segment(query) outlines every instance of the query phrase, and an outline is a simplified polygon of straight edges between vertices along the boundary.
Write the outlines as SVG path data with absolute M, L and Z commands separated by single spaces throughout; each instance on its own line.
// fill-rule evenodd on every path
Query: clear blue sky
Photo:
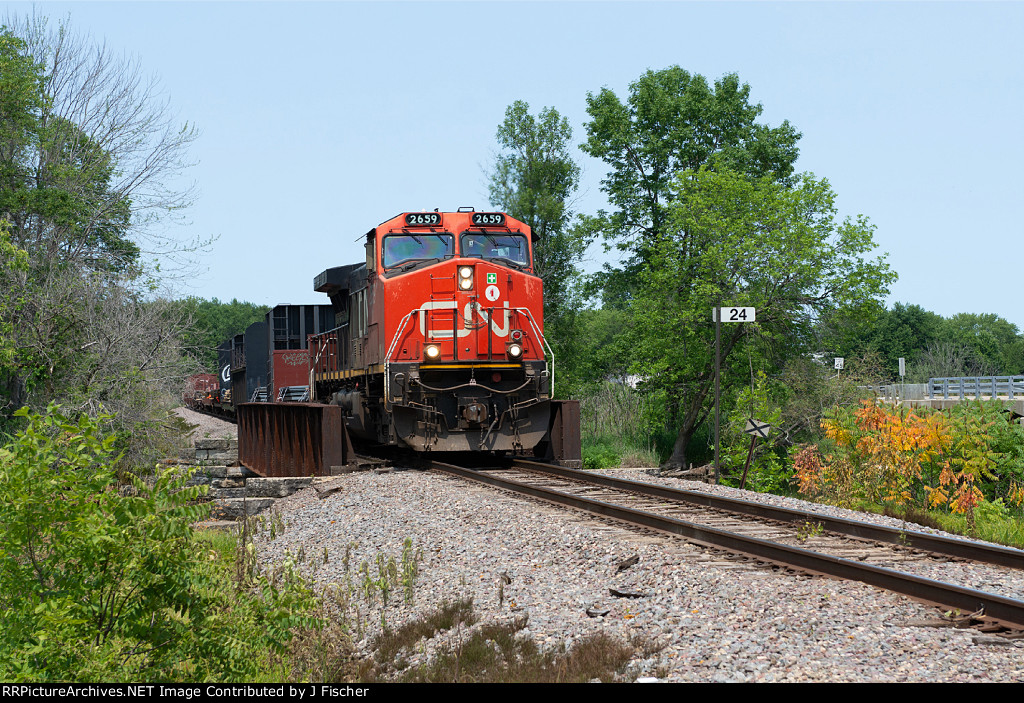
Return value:
M 312 278 L 323 269 L 363 259 L 360 235 L 400 211 L 486 205 L 486 174 L 496 149 L 495 131 L 511 101 L 526 100 L 534 110 L 553 105 L 571 121 L 577 145 L 584 139 L 586 93 L 609 87 L 622 97 L 642 72 L 676 64 L 711 80 L 735 71 L 764 108 L 762 121 L 775 125 L 787 118 L 803 135 L 797 168 L 830 179 L 844 215 L 864 214 L 877 226 L 876 241 L 900 276 L 888 300 L 915 303 L 947 317 L 958 312 L 996 313 L 1024 329 L 1021 192 L 1024 157 L 1024 3 L 832 2 L 530 2 L 96 3 L 36 3 L 35 9 L 138 59 L 146 71 L 157 74 L 181 119 L 196 123 L 203 134 L 192 150 L 199 196 L 180 237 L 218 236 L 203 273 L 178 293 L 267 304 L 328 302 L 312 290 Z M 605 165 L 578 153 L 585 172 L 577 209 L 590 213 L 606 205 L 600 187 Z M 10 1 L 0 8 L 27 14 L 34 5 Z

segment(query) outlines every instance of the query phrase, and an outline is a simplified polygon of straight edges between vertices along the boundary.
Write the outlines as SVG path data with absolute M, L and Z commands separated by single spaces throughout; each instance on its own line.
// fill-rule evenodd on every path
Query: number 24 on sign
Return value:
M 755 321 L 755 307 L 724 307 L 722 308 L 713 308 L 712 313 L 712 318 L 715 322 L 716 311 L 721 311 L 718 319 L 722 322 L 751 322 Z

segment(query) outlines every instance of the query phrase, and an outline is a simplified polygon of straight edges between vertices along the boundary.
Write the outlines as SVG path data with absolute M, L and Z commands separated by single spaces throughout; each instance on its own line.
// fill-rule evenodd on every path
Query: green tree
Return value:
M 581 356 L 578 363 L 578 376 L 583 381 L 603 382 L 609 379 L 623 380 L 629 374 L 630 358 L 626 331 L 632 322 L 626 311 L 611 308 L 583 309 L 579 315 L 579 327 L 582 338 L 581 345 L 585 351 Z
M 1015 325 L 994 314 L 959 313 L 947 319 L 918 305 L 896 302 L 889 310 L 880 307 L 874 312 L 859 312 L 857 316 L 840 315 L 824 320 L 822 333 L 828 349 L 838 356 L 854 357 L 867 353 L 877 353 L 885 369 L 888 382 L 898 378 L 898 360 L 901 356 L 907 360 L 907 382 L 922 383 L 931 377 L 993 375 L 1014 375 L 1024 372 L 1024 339 Z
M 696 172 L 701 168 L 724 169 L 756 177 L 770 177 L 782 183 L 791 183 L 800 135 L 787 121 L 775 128 L 757 123 L 763 107 L 749 102 L 750 87 L 733 74 L 727 74 L 711 87 L 705 78 L 675 66 L 659 71 L 649 71 L 632 84 L 625 104 L 609 88 L 587 96 L 587 110 L 592 119 L 586 126 L 589 139 L 580 147 L 590 155 L 605 161 L 612 169 L 601 185 L 614 209 L 610 214 L 603 211 L 589 221 L 590 227 L 627 254 L 623 269 L 605 268 L 605 300 L 621 305 L 635 291 L 636 275 L 660 247 L 662 238 L 668 236 L 671 200 L 680 196 L 673 184 L 681 170 Z
M 942 317 L 917 305 L 897 302 L 888 310 L 878 304 L 855 315 L 848 315 L 841 311 L 823 321 L 823 337 L 827 340 L 824 347 L 836 356 L 853 358 L 876 353 L 885 373 L 885 382 L 898 379 L 898 359 L 903 356 L 909 365 L 916 361 L 923 350 L 940 338 L 943 322 Z
M 946 319 L 941 327 L 941 335 L 946 341 L 962 344 L 971 349 L 982 361 L 988 373 L 1002 375 L 1015 375 L 1024 372 L 1024 341 L 1015 325 L 993 313 L 980 314 L 966 313 L 959 313 Z
M 12 244 L 9 229 L 9 222 L 0 218 L 0 290 L 14 290 L 28 269 L 28 256 L 26 252 Z M 14 321 L 16 312 L 23 302 L 17 298 L 9 295 L 2 295 L 0 299 L 0 379 L 10 374 L 18 360 L 18 349 L 14 340 Z
M 585 245 L 569 225 L 572 215 L 569 199 L 577 189 L 580 171 L 569 152 L 572 134 L 568 121 L 553 108 L 545 108 L 535 117 L 529 113 L 529 104 L 517 100 L 507 108 L 504 122 L 498 127 L 497 138 L 503 152 L 497 157 L 489 186 L 491 204 L 528 224 L 537 238 L 534 249 L 534 265 L 536 273 L 544 280 L 546 317 L 549 311 L 557 312 L 565 301 L 567 284 L 575 273 L 575 265 L 583 254 Z
M 244 331 L 252 323 L 262 321 L 271 308 L 234 299 L 229 302 L 221 302 L 217 297 L 210 300 L 194 297 L 190 297 L 176 303 L 184 315 L 189 317 L 190 323 L 183 337 L 184 346 L 195 356 L 201 368 L 212 373 L 219 371 L 217 347 L 220 343 Z
M 576 266 L 586 249 L 587 242 L 582 230 L 571 224 L 572 213 L 570 199 L 577 189 L 580 171 L 569 152 L 572 134 L 568 121 L 553 108 L 543 108 L 537 116 L 531 115 L 527 102 L 517 101 L 507 108 L 504 121 L 498 128 L 497 137 L 501 149 L 490 177 L 489 188 L 491 204 L 530 225 L 535 238 L 533 246 L 534 271 L 544 282 L 544 317 L 545 333 L 554 350 L 560 372 L 575 368 L 579 354 L 577 310 L 579 306 L 575 284 L 578 274 Z M 556 387 L 560 394 L 566 386 L 560 383 Z
M 44 93 L 45 79 L 42 66 L 27 55 L 25 42 L 8 31 L 6 27 L 0 27 L 0 215 L 8 213 L 18 205 L 15 195 L 27 187 L 31 172 L 28 167 L 29 155 L 39 142 L 40 116 L 47 102 Z
M 0 32 L 0 218 L 10 223 L 3 242 L 24 256 L 15 266 L 6 261 L 0 267 L 0 328 L 8 335 L 0 365 L 0 417 L 11 423 L 13 411 L 25 405 L 42 408 L 54 399 L 98 414 L 101 403 L 123 424 L 152 430 L 123 434 L 131 443 L 166 440 L 175 431 L 160 421 L 188 368 L 179 350 L 181 320 L 164 301 L 144 300 L 153 293 L 143 275 L 146 254 L 173 253 L 181 248 L 160 245 L 164 235 L 154 235 L 149 226 L 164 216 L 170 217 L 188 202 L 189 189 L 178 190 L 175 185 L 195 130 L 175 125 L 167 118 L 168 106 L 155 99 L 157 86 L 144 80 L 137 65 L 112 58 L 109 51 L 73 34 L 65 24 L 50 32 L 44 19 L 8 19 Z
M 114 114 L 92 125 L 93 116 L 79 104 L 101 96 L 89 95 L 90 87 L 68 81 L 103 77 L 98 67 L 89 75 L 64 76 L 57 69 L 65 69 L 64 59 L 56 59 L 58 49 L 66 48 L 61 38 L 52 58 L 29 55 L 33 47 L 4 27 L 0 62 L 15 69 L 4 80 L 15 99 L 3 102 L 5 128 L 0 133 L 0 175 L 4 176 L 0 190 L 0 211 L 11 223 L 13 241 L 30 252 L 36 279 L 49 274 L 68 275 L 72 272 L 104 272 L 118 276 L 136 268 L 141 248 L 129 238 L 133 200 L 141 197 L 136 188 L 124 186 L 123 178 L 126 170 L 137 176 L 123 152 L 139 147 L 112 143 L 111 130 L 121 133 L 117 137 L 144 140 L 145 134 L 137 134 L 130 115 Z M 127 113 L 128 109 L 118 103 L 118 97 L 103 96 L 111 113 Z M 67 91 L 76 89 L 85 94 L 67 95 Z M 92 135 L 81 124 L 93 128 Z
M 772 175 L 757 177 L 722 169 L 704 168 L 679 174 L 667 211 L 667 221 L 657 245 L 651 248 L 631 306 L 635 371 L 645 378 L 647 387 L 666 394 L 679 432 L 666 468 L 686 467 L 689 442 L 712 408 L 714 372 L 714 330 L 710 315 L 716 304 L 756 307 L 757 322 L 722 326 L 722 363 L 727 369 L 732 355 L 747 350 L 769 357 L 785 357 L 814 349 L 814 327 L 821 315 L 840 309 L 865 305 L 883 296 L 895 276 L 881 258 L 867 259 L 873 248 L 873 227 L 863 218 L 837 223 L 833 192 L 828 183 L 806 175 L 794 177 L 789 187 Z
M 198 135 L 194 127 L 171 118 L 170 104 L 157 98 L 162 93 L 156 78 L 146 77 L 137 62 L 113 56 L 110 50 L 73 31 L 65 21 L 52 28 L 44 16 L 6 16 L 7 34 L 17 38 L 41 76 L 42 99 L 38 111 L 39 135 L 27 157 L 33 191 L 23 197 L 23 222 L 11 217 L 16 242 L 23 234 L 50 245 L 49 252 L 66 257 L 89 252 L 91 246 L 109 250 L 116 239 L 132 243 L 141 253 L 162 257 L 165 267 L 192 247 L 180 244 L 166 228 L 151 226 L 176 220 L 191 201 L 193 189 L 180 178 L 189 165 L 188 148 Z M 131 251 L 114 246 L 113 252 L 122 255 Z

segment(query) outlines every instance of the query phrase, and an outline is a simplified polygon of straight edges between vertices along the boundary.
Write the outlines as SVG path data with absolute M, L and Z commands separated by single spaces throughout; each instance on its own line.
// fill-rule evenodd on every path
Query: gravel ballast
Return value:
M 628 678 L 651 677 L 670 682 L 834 681 L 839 682 L 1010 682 L 1024 679 L 1024 648 L 1012 642 L 970 631 L 920 626 L 937 615 L 934 609 L 863 584 L 808 577 L 762 568 L 668 538 L 654 537 L 443 476 L 411 470 L 387 473 L 360 472 L 333 479 L 342 489 L 323 499 L 311 488 L 277 502 L 285 526 L 271 539 L 267 528 L 257 538 L 258 553 L 266 569 L 294 560 L 319 587 L 340 589 L 350 594 L 361 651 L 368 654 L 373 635 L 380 631 L 382 615 L 379 593 L 371 604 L 363 591 L 362 564 L 375 577 L 378 563 L 393 558 L 400 569 L 407 539 L 420 554 L 412 604 L 406 601 L 400 585 L 391 594 L 383 618 L 392 628 L 447 601 L 472 596 L 476 613 L 489 622 L 528 617 L 527 632 L 543 647 L 569 646 L 587 634 L 602 632 L 627 640 L 642 637 L 649 645 L 629 666 Z M 736 490 L 634 472 L 614 472 L 622 477 L 719 492 Z M 440 644 L 464 633 L 441 635 L 404 653 L 411 666 L 425 661 Z M 796 504 L 803 502 L 744 492 L 746 498 Z M 1006 586 L 1024 594 L 1024 572 Z M 620 572 L 616 566 L 635 554 L 638 563 Z M 637 597 L 614 597 L 610 589 Z

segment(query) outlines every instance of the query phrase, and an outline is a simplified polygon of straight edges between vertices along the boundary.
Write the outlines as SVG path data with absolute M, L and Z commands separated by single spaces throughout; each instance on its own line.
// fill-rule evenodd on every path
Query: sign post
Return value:
M 752 307 L 717 307 L 712 309 L 712 314 L 715 325 L 715 392 L 714 457 L 714 483 L 718 484 L 720 476 L 720 327 L 724 317 L 726 322 L 753 322 L 756 318 L 756 309 Z
M 748 418 L 744 432 L 751 436 L 751 441 L 747 459 L 739 488 L 742 490 L 745 486 L 745 482 L 751 461 L 756 439 L 759 437 L 766 439 L 770 430 L 770 426 L 752 418 Z
M 898 359 L 899 369 L 899 375 L 901 379 L 900 398 L 899 398 L 901 405 L 905 398 L 905 374 L 906 370 L 905 359 L 903 356 Z

